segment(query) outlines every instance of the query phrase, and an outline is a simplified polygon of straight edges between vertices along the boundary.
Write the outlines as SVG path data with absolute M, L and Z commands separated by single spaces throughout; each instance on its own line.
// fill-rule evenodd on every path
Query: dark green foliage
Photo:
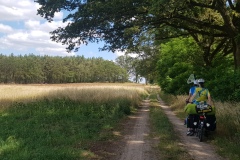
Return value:
M 160 58 L 158 62 L 158 67 L 159 77 L 158 82 L 164 92 L 176 95 L 187 94 L 192 84 L 187 84 L 187 80 L 190 74 L 195 74 L 196 78 L 201 78 L 205 79 L 205 86 L 209 89 L 212 96 L 214 100 L 229 101 L 240 101 L 240 74 L 239 70 L 234 69 L 233 63 L 233 59 L 232 55 L 223 56 L 220 51 L 219 55 L 215 55 L 215 59 L 213 59 L 210 66 L 204 60 L 203 53 L 200 48 L 196 45 L 192 39 L 188 38 L 177 38 L 179 39 L 174 39 L 163 45 L 161 45 Z
M 95 42 L 104 41 L 105 43 L 102 49 L 114 51 L 121 49 L 122 50 L 135 48 L 137 46 L 142 46 L 142 37 L 146 34 L 153 33 L 151 41 L 164 40 L 181 36 L 192 36 L 204 53 L 203 57 L 207 65 L 211 65 L 212 57 L 218 52 L 224 51 L 224 54 L 233 54 L 235 59 L 234 63 L 236 67 L 240 67 L 240 44 L 238 40 L 240 19 L 239 1 L 214 1 L 194 1 L 184 0 L 180 1 L 174 0 L 124 0 L 118 1 L 112 0 L 104 1 L 100 0 L 88 1 L 50 0 L 46 1 L 42 0 L 36 2 L 42 5 L 38 10 L 38 14 L 51 22 L 54 17 L 54 13 L 64 10 L 69 11 L 63 21 L 65 22 L 72 21 L 64 27 L 52 31 L 52 40 L 68 45 L 67 49 L 70 50 L 78 49 L 81 44 L 86 44 L 89 42 Z M 209 48 L 213 42 L 217 44 L 215 52 Z
M 81 154 L 82 151 L 87 149 L 88 145 L 86 142 L 94 140 L 101 140 L 101 131 L 107 127 L 112 128 L 117 121 L 125 115 L 130 113 L 130 101 L 125 99 L 119 100 L 113 100 L 103 103 L 85 103 L 77 102 L 65 99 L 58 99 L 54 100 L 45 100 L 28 104 L 18 103 L 6 110 L 1 112 L 0 121 L 0 136 L 1 150 L 0 159 L 12 160 L 29 159 L 49 159 L 53 160 L 66 159 L 70 160 L 83 158 Z
M 240 99 L 240 74 L 239 70 L 235 71 L 228 68 L 217 67 L 212 69 L 207 72 L 206 77 L 207 78 L 208 78 L 207 86 L 210 90 L 214 98 L 215 99 L 223 101 L 239 101 Z
M 0 55 L 0 83 L 18 83 L 22 84 L 37 83 L 70 83 L 93 82 L 124 82 L 128 81 L 128 75 L 125 69 L 120 67 L 113 62 L 112 61 L 104 60 L 101 58 L 85 58 L 80 56 L 74 57 L 66 57 L 34 56 L 35 55 L 15 56 L 11 55 L 11 56 Z
M 194 73 L 194 69 L 193 65 L 195 57 L 198 56 L 198 51 L 199 53 L 198 47 L 193 42 L 191 39 L 185 39 L 179 38 L 181 39 L 176 39 L 169 42 L 164 45 L 161 46 L 160 55 L 160 60 L 159 60 L 157 65 L 159 74 L 158 82 L 164 92 L 169 93 L 176 95 L 181 94 L 186 94 L 188 91 L 189 87 L 186 82 L 190 74 Z

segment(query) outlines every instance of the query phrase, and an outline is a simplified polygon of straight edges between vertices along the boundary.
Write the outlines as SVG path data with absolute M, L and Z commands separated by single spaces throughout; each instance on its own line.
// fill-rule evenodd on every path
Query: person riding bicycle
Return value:
M 205 83 L 204 79 L 198 79 L 197 81 L 199 85 L 199 87 L 196 87 L 195 90 L 194 94 L 193 94 L 189 100 L 189 104 L 190 103 L 197 105 L 201 102 L 211 105 L 212 105 L 212 103 L 210 93 L 208 89 L 204 87 L 204 81 Z M 197 121 L 198 121 L 198 115 L 196 114 L 192 114 L 191 116 L 190 114 L 188 118 L 190 122 L 189 121 L 190 126 L 188 130 L 187 135 L 191 136 L 194 135 L 194 128 L 193 123 Z
M 198 115 L 196 114 L 191 114 L 193 113 L 189 114 L 188 113 L 187 119 L 186 117 L 185 124 L 186 124 L 188 129 L 187 134 L 189 136 L 190 136 L 194 135 L 194 131 L 195 127 L 198 127 L 194 125 L 194 122 L 198 121 Z M 186 103 L 189 103 L 190 98 L 193 96 L 196 90 L 196 88 L 198 88 L 199 87 L 198 80 L 194 80 L 193 83 L 194 81 L 194 85 L 191 87 L 189 91 L 189 95 L 187 99 L 186 98 Z M 194 99 L 190 100 L 195 102 L 195 100 Z
M 212 105 L 212 102 L 210 93 L 208 89 L 204 87 L 204 81 L 205 83 L 204 79 L 198 79 L 197 81 L 199 85 L 200 86 L 195 89 L 195 93 L 193 94 L 189 100 L 189 103 L 199 104 L 201 102 L 208 103 L 206 104 Z
M 194 80 L 193 82 L 194 84 L 193 85 L 189 90 L 189 95 L 187 99 L 186 100 L 186 104 L 189 103 L 189 100 L 194 93 L 195 93 L 195 89 L 198 87 L 198 83 L 197 80 Z M 188 115 L 184 121 L 184 125 L 187 125 L 187 123 Z
M 210 93 L 208 89 L 204 87 L 204 79 L 198 79 L 199 86 L 200 87 L 196 88 L 195 92 L 191 98 L 190 98 L 189 102 L 197 105 L 201 103 L 207 104 L 212 107 L 213 107 L 212 109 L 216 108 L 213 106 L 212 99 Z M 211 116 L 210 114 L 206 115 L 208 125 L 209 124 L 211 125 L 207 126 L 207 130 L 205 130 L 205 136 L 207 136 L 209 132 L 207 131 L 214 131 L 216 128 L 216 120 L 215 111 L 212 110 L 211 112 Z
M 186 98 L 186 103 L 188 103 L 191 97 L 195 92 L 196 88 L 199 86 L 197 80 L 194 80 L 194 85 L 190 88 L 189 93 L 189 95 L 187 99 Z

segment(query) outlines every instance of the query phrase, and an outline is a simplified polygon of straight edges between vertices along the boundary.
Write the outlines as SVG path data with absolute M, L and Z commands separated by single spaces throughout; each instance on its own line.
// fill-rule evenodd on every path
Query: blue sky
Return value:
M 66 46 L 64 46 L 60 43 L 57 43 L 50 40 L 50 36 L 49 32 L 52 31 L 58 27 L 65 25 L 62 23 L 63 13 L 61 12 L 56 14 L 54 22 L 49 23 L 37 14 L 37 10 L 40 6 L 32 0 L 0 0 L 0 53 L 6 55 L 13 53 L 15 55 L 35 54 L 36 55 L 62 56 L 73 56 L 82 55 L 87 58 L 92 57 L 101 57 L 107 60 L 115 60 L 119 55 L 123 55 L 122 51 L 114 53 L 105 51 L 101 53 L 98 48 L 103 46 L 103 44 L 96 44 L 90 43 L 86 46 L 84 45 L 80 46 L 79 52 L 72 52 L 70 53 L 66 52 Z

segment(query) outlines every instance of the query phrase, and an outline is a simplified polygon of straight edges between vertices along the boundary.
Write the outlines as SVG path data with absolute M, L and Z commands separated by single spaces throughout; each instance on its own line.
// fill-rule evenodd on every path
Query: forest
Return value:
M 109 82 L 124 82 L 128 81 L 128 76 L 126 70 L 117 65 L 113 61 L 104 60 L 101 58 L 84 58 L 83 56 L 69 57 L 60 57 L 40 56 L 36 56 L 32 54 L 28 55 L 21 56 L 15 56 L 12 54 L 8 56 L 0 54 L 0 83 L 14 83 L 18 84 L 45 83 L 51 83 L 49 84 L 58 83 L 78 83 Z

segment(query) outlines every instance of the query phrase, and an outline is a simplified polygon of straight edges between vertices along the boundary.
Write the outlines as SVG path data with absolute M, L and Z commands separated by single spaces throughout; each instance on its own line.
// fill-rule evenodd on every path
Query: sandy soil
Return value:
M 125 146 L 123 152 L 115 159 L 124 160 L 157 160 L 157 158 L 155 154 L 153 149 L 154 145 L 157 145 L 157 143 L 153 143 L 149 136 L 150 131 L 149 126 L 149 103 L 147 100 L 142 103 L 136 115 L 130 117 L 131 119 L 135 119 L 133 124 L 131 125 L 133 126 L 128 126 L 129 133 L 124 136 Z
M 159 155 L 154 148 L 159 142 L 153 139 L 149 136 L 150 132 L 149 123 L 149 101 L 145 100 L 134 115 L 132 115 L 121 123 L 118 134 L 121 136 L 116 140 L 95 144 L 91 150 L 99 157 L 93 159 L 114 160 L 157 160 L 161 159 Z M 170 121 L 174 126 L 176 132 L 180 134 L 182 144 L 181 145 L 185 147 L 194 160 L 225 160 L 216 154 L 214 147 L 209 144 L 205 142 L 199 142 L 196 136 L 186 136 L 186 128 L 183 124 L 182 120 L 178 119 L 173 113 L 168 106 L 165 105 L 163 101 L 159 97 L 159 103 L 168 117 Z

